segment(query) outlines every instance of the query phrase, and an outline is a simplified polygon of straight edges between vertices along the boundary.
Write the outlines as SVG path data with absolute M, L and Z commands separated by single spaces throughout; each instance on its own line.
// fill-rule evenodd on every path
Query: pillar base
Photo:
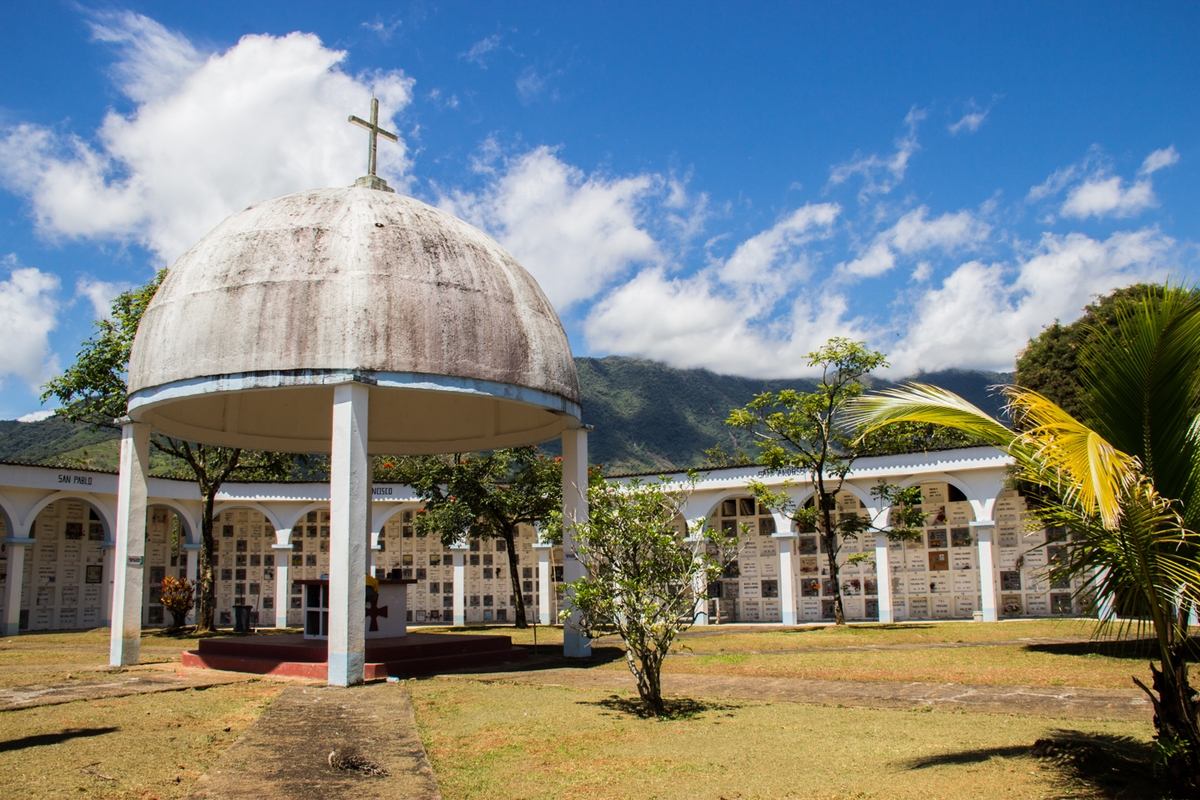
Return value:
M 364 684 L 365 662 L 365 653 L 327 653 L 327 685 L 338 687 L 346 687 Z
M 0 637 L 11 637 L 19 635 L 19 623 L 0 623 Z

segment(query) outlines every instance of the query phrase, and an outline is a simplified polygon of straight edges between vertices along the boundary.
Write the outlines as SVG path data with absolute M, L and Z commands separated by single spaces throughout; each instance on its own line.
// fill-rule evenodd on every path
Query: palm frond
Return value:
M 849 423 L 868 432 L 895 422 L 911 422 L 930 423 L 953 428 L 978 437 L 1002 449 L 1007 449 L 1016 435 L 982 410 L 953 393 L 934 386 L 915 383 L 862 396 L 848 404 L 846 418 Z
M 1108 441 L 1039 393 L 1011 385 L 1004 390 L 1014 419 L 1022 421 L 1022 433 L 1016 437 L 1015 444 L 1025 446 L 1008 448 L 1021 467 L 1028 471 L 1035 482 L 1048 486 L 1067 504 L 1078 504 L 1083 515 L 1099 514 L 1105 526 L 1116 527 L 1121 511 L 1120 502 L 1123 488 L 1132 485 L 1139 475 L 1139 461 L 1113 447 Z

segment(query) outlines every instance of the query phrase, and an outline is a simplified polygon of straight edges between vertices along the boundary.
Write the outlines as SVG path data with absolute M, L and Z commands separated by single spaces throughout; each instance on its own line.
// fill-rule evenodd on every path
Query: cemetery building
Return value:
M 840 553 L 840 578 L 847 619 L 886 621 L 944 619 L 1039 617 L 1073 615 L 1070 585 L 1051 585 L 1045 573 L 1054 548 L 1044 548 L 1045 532 L 1024 529 L 1022 498 L 1003 484 L 1008 458 L 990 447 L 860 459 L 837 500 L 837 513 L 887 518 L 870 491 L 879 480 L 921 488 L 927 523 L 920 541 L 891 543 L 882 535 L 847 542 Z M 110 625 L 113 616 L 118 476 L 113 473 L 0 463 L 0 623 L 6 636 L 22 631 L 85 629 Z M 255 627 L 303 626 L 300 582 L 328 577 L 330 570 L 330 485 L 326 483 L 226 483 L 215 510 L 217 623 L 231 625 L 234 605 L 249 605 Z M 737 562 L 709 590 L 710 600 L 697 609 L 698 623 L 801 623 L 832 619 L 832 587 L 817 535 L 792 531 L 789 521 L 754 502 L 746 488 L 749 479 L 761 477 L 756 467 L 715 470 L 702 477 L 683 511 L 689 521 L 704 517 L 710 525 L 746 531 Z M 472 541 L 451 547 L 419 533 L 412 519 L 422 506 L 407 486 L 373 485 L 370 508 L 371 563 L 375 576 L 409 579 L 406 615 L 410 626 L 514 622 L 514 601 L 503 540 Z M 148 479 L 141 620 L 144 627 L 164 626 L 172 621 L 158 600 L 163 576 L 196 577 L 202 505 L 195 482 L 152 477 Z M 530 622 L 557 621 L 565 570 L 562 547 L 540 544 L 536 530 L 523 526 L 517 543 L 521 586 Z M 801 503 L 812 493 L 801 483 L 791 490 Z M 869 558 L 851 563 L 850 556 L 862 553 Z

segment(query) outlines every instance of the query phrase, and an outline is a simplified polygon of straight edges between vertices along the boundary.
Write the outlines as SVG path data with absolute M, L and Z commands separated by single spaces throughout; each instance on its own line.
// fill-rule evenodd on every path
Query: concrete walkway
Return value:
M 738 676 L 713 676 L 664 673 L 663 690 L 665 694 L 701 699 L 745 700 L 879 708 L 905 708 L 930 707 L 978 712 L 1089 719 L 1151 721 L 1153 711 L 1145 694 L 1138 690 L 921 683 L 813 680 Z M 637 692 L 635 682 L 627 671 L 587 669 L 550 669 L 546 670 L 452 676 L 443 678 L 550 685 L 613 691 L 622 690 Z
M 252 726 L 202 776 L 189 796 L 190 800 L 306 800 L 310 798 L 360 800 L 387 799 L 440 800 L 440 793 L 417 730 L 408 691 L 404 683 L 383 683 L 349 689 L 296 684 L 286 687 Z M 347 752 L 350 748 L 386 770 L 387 775 L 369 775 L 331 768 L 329 761 L 331 752 Z

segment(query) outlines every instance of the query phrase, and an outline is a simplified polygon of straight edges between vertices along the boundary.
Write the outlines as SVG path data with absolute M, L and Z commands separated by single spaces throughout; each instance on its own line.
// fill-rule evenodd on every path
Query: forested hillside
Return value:
M 723 423 L 732 408 L 744 405 L 757 393 L 791 388 L 811 390 L 811 380 L 765 380 L 715 374 L 707 370 L 680 370 L 658 362 L 612 355 L 604 359 L 576 358 L 583 398 L 585 422 L 596 428 L 589 438 L 590 461 L 603 465 L 607 473 L 639 472 L 680 469 L 704 464 L 704 451 L 719 442 L 727 452 L 734 452 L 746 443 Z M 53 418 L 35 424 L 0 420 L 0 460 L 116 469 L 118 448 L 116 431 L 94 430 Z M 1011 380 L 1010 374 L 970 371 L 947 371 L 920 375 L 915 378 L 953 391 L 990 412 L 999 414 L 1000 402 L 987 388 Z M 884 381 L 875 381 L 876 386 L 891 385 Z

